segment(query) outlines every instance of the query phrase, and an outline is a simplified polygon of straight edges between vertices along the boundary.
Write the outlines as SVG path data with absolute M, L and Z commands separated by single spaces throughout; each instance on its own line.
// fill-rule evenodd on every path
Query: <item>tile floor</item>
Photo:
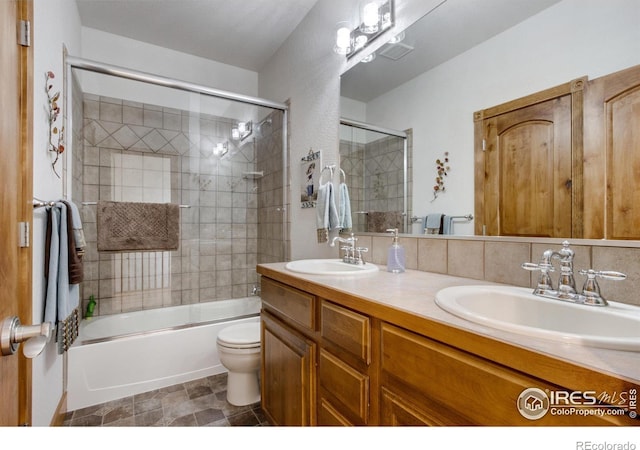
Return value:
M 268 422 L 262 411 L 259 403 L 241 407 L 233 406 L 226 401 L 227 373 L 180 384 L 85 408 L 70 412 L 65 417 L 64 426 L 104 426 L 124 427 L 129 426 L 165 427 L 176 426 L 182 427 L 219 426 L 266 426 Z

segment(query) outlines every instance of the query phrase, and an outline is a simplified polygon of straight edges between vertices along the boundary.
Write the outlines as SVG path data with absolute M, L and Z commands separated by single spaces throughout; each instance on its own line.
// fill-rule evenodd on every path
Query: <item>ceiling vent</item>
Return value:
M 414 47 L 401 42 L 394 44 L 386 44 L 383 49 L 378 52 L 379 55 L 390 59 L 396 61 L 403 57 L 409 53 L 414 50 Z

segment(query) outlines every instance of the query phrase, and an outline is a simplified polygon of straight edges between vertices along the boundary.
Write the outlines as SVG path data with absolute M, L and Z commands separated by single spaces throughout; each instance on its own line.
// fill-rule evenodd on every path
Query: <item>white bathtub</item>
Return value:
M 219 360 L 216 344 L 217 333 L 223 328 L 232 324 L 259 320 L 260 297 L 245 298 L 163 308 L 98 317 L 82 321 L 78 339 L 68 352 L 67 409 L 71 411 L 171 385 L 225 372 Z

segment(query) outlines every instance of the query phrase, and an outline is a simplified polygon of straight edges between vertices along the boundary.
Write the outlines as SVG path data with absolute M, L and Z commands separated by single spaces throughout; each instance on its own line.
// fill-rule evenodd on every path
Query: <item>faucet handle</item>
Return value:
M 552 264 L 550 264 L 542 262 L 537 264 L 537 263 L 526 262 L 521 264 L 521 268 L 531 271 L 552 272 L 556 271 Z
M 618 281 L 626 279 L 626 274 L 614 271 L 596 271 L 592 269 L 587 270 L 580 270 L 579 273 L 588 277 L 584 284 L 582 295 L 584 296 L 586 305 L 587 304 L 598 306 L 606 306 L 608 303 L 601 295 L 599 286 L 595 277 L 611 280 Z
M 598 277 L 604 279 L 616 281 L 621 281 L 626 279 L 627 275 L 623 273 L 615 271 L 596 271 L 592 269 L 582 270 L 578 271 L 582 275 L 586 275 L 593 278 Z
M 356 258 L 356 263 L 359 264 L 365 264 L 365 262 L 362 256 L 362 253 L 365 253 L 369 251 L 370 250 L 366 247 L 356 247 L 355 250 L 357 255 Z
M 526 270 L 533 271 L 541 271 L 538 279 L 537 286 L 534 291 L 534 294 L 544 295 L 553 292 L 553 287 L 551 279 L 548 272 L 554 272 L 555 270 L 554 266 L 551 264 L 543 261 L 537 264 L 536 263 L 526 262 L 521 264 L 521 267 Z

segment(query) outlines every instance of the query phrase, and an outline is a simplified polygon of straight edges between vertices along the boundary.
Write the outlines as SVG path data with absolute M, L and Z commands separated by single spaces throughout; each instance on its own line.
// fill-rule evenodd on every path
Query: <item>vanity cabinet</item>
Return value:
M 263 410 L 271 422 L 276 425 L 303 426 L 316 424 L 316 380 L 317 346 L 314 337 L 316 319 L 316 297 L 274 281 L 264 278 L 261 284 L 263 307 L 261 315 L 262 358 L 261 367 L 261 393 Z
M 269 420 L 275 425 L 319 425 L 336 426 L 381 425 L 454 426 L 477 425 L 506 426 L 549 426 L 640 425 L 640 421 L 617 415 L 585 416 L 548 413 L 538 420 L 530 420 L 517 410 L 529 391 L 572 393 L 596 389 L 613 394 L 640 389 L 639 385 L 516 346 L 476 334 L 358 297 L 259 267 L 262 278 L 262 343 L 262 406 Z M 614 409 L 600 403 L 602 411 Z
M 352 425 L 366 425 L 370 423 L 370 396 L 371 378 L 369 374 L 371 362 L 371 325 L 369 317 L 331 302 L 323 299 L 321 303 L 320 350 L 318 371 L 320 407 L 318 425 L 335 425 L 336 421 Z

